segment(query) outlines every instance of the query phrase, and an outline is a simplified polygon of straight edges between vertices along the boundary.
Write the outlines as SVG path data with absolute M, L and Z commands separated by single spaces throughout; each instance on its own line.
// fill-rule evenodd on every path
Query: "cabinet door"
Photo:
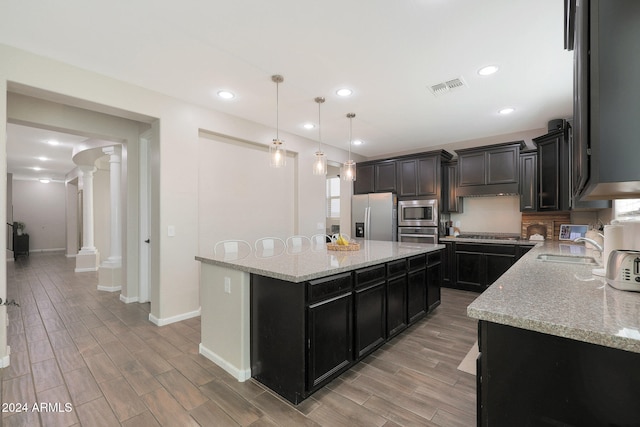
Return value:
M 353 297 L 351 292 L 308 306 L 308 351 L 307 355 L 308 377 L 307 389 L 312 390 L 335 374 L 348 367 L 353 362 L 353 328 L 352 324 L 353 314 Z
M 408 319 L 409 323 L 412 323 L 424 315 L 427 309 L 426 302 L 427 304 L 427 282 L 426 271 L 423 267 L 422 269 L 414 271 L 408 273 L 408 278 L 407 282 L 408 286 Z
M 385 162 L 376 163 L 374 164 L 375 172 L 375 179 L 374 192 L 396 192 L 396 165 L 395 161 L 383 161 Z
M 439 181 L 440 169 L 439 165 L 440 157 L 438 156 L 431 156 L 418 159 L 417 163 L 418 169 L 418 196 L 430 196 L 434 197 L 438 196 L 440 180 Z
M 508 255 L 486 254 L 486 286 L 490 286 L 492 284 L 513 265 L 515 259 L 515 255 Z
M 445 167 L 445 182 L 443 185 L 443 197 L 445 202 L 443 212 L 450 213 L 456 212 L 457 213 L 462 213 L 463 209 L 462 198 L 457 196 L 458 178 L 458 168 L 457 164 L 447 164 Z
M 532 153 L 522 154 L 520 157 L 520 180 L 519 184 L 520 192 L 520 212 L 537 210 L 538 191 L 537 180 L 537 153 Z
M 427 309 L 429 312 L 439 305 L 441 300 L 441 287 L 443 267 L 443 263 L 437 263 L 427 267 Z
M 457 271 L 456 285 L 466 285 L 467 288 L 472 289 L 483 290 L 485 281 L 484 279 L 485 275 L 484 255 L 481 253 L 456 251 L 455 255 Z
M 451 242 L 440 241 L 440 244 L 444 244 L 446 246 L 442 251 L 442 256 L 441 260 L 442 266 L 442 286 L 449 286 L 453 285 L 452 268 L 452 264 L 455 259 L 453 253 L 453 243 Z
M 415 196 L 417 193 L 417 159 L 413 159 L 409 160 L 397 161 L 398 175 L 398 180 L 397 184 L 398 188 L 398 196 L 402 197 L 407 196 Z
M 458 182 L 459 186 L 485 185 L 485 171 L 486 167 L 485 162 L 485 151 L 474 153 L 464 153 L 459 156 L 458 167 Z
M 557 138 L 549 140 L 537 142 L 538 150 L 538 171 L 539 199 L 538 208 L 541 211 L 554 210 L 559 210 L 560 199 L 559 176 L 560 165 L 559 164 L 560 155 L 559 150 L 559 142 Z
M 374 192 L 374 168 L 373 164 L 366 164 L 364 165 L 356 164 L 356 179 L 354 182 L 354 194 L 366 194 Z
M 518 183 L 518 177 L 519 147 L 508 147 L 501 149 L 496 149 L 487 151 L 487 184 L 497 184 Z
M 398 333 L 407 326 L 407 280 L 406 275 L 401 275 L 387 281 L 387 336 L 390 337 Z
M 376 284 L 356 291 L 355 296 L 355 350 L 356 358 L 360 358 L 371 352 L 385 341 L 386 337 L 386 305 L 385 284 L 384 280 Z

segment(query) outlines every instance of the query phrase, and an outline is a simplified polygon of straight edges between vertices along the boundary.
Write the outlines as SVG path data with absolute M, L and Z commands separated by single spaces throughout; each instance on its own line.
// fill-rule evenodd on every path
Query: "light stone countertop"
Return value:
M 601 254 L 580 244 L 544 242 L 533 248 L 471 304 L 466 308 L 469 317 L 623 350 L 640 353 L 640 293 L 618 290 L 608 285 L 603 277 L 592 275 L 593 266 L 548 262 L 537 260 L 539 254 L 563 254 L 592 256 L 601 263 Z
M 362 245 L 359 251 L 334 251 L 323 248 L 319 250 L 310 249 L 298 254 L 286 252 L 281 255 L 265 258 L 259 258 L 253 253 L 243 259 L 233 260 L 226 260 L 221 256 L 196 256 L 196 260 L 206 263 L 292 282 L 301 282 L 392 261 L 438 250 L 443 249 L 445 245 L 437 244 L 403 243 L 396 242 L 365 240 L 354 239 Z

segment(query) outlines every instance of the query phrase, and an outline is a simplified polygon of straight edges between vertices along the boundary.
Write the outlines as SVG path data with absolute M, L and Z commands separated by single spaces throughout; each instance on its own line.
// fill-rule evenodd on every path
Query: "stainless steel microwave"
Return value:
M 436 199 L 429 199 L 427 200 L 402 200 L 398 202 L 398 226 L 405 227 L 438 227 L 438 204 Z

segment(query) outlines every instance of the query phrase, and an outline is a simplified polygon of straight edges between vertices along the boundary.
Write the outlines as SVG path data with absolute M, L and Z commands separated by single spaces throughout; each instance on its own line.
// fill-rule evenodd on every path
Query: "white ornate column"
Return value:
M 83 240 L 81 249 L 76 257 L 76 265 L 75 272 L 98 271 L 99 254 L 97 249 L 94 245 L 94 226 L 93 203 L 93 175 L 96 170 L 95 166 L 83 166 L 79 167 L 81 173 L 83 198 L 82 202 L 83 214 Z
M 100 265 L 98 290 L 111 291 L 117 291 L 121 290 L 122 284 L 122 247 L 121 200 L 121 156 L 118 147 L 113 146 L 103 148 L 102 152 L 109 156 L 110 176 L 110 256 Z

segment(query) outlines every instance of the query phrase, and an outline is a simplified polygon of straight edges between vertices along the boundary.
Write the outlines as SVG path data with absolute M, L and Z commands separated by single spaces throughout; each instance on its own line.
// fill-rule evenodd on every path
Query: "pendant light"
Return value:
M 321 106 L 325 101 L 325 97 L 317 97 L 313 100 L 318 104 L 318 125 L 319 143 L 318 150 L 315 154 L 315 158 L 313 166 L 313 175 L 326 175 L 327 171 L 327 160 L 325 155 L 322 151 L 321 122 L 321 113 L 320 115 Z
M 350 181 L 356 181 L 356 165 L 355 161 L 351 160 L 351 155 L 352 133 L 352 120 L 355 116 L 355 113 L 349 113 L 346 115 L 349 120 L 349 157 L 347 161 L 343 165 L 341 173 L 343 180 Z
M 276 168 L 284 167 L 286 164 L 286 150 L 284 142 L 279 139 L 279 83 L 283 83 L 283 76 L 279 75 L 274 75 L 270 78 L 276 83 L 276 136 L 269 148 L 270 166 Z

